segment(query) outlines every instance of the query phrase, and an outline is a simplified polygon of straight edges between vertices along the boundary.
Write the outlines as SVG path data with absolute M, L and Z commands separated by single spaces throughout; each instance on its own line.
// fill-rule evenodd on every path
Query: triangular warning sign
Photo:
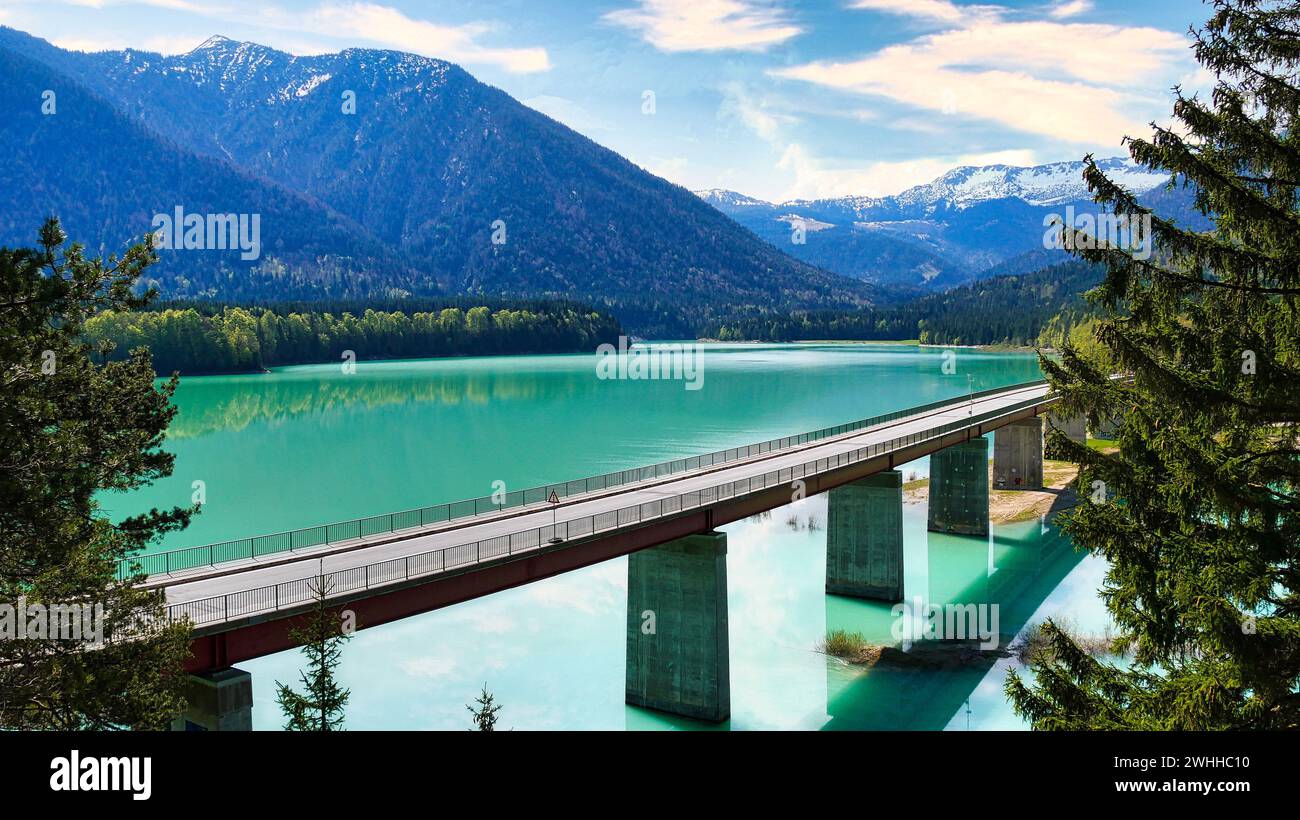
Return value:
M 554 504 L 559 504 L 559 498 L 555 490 L 552 490 L 547 502 Z

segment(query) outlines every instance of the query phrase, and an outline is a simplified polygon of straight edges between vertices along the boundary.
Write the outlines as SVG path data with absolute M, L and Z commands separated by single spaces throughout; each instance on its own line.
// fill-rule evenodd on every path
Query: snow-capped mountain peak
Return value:
M 702 199 L 715 207 L 722 206 L 736 207 L 763 206 L 770 204 L 760 199 L 747 196 L 731 190 L 716 188 L 695 191 L 694 193 Z
M 894 198 L 901 206 L 933 206 L 940 203 L 959 209 L 990 200 L 1014 198 L 1036 206 L 1091 200 L 1091 195 L 1082 176 L 1084 164 L 1078 160 L 1028 167 L 996 165 L 978 167 L 966 166 L 953 169 L 931 183 L 908 189 Z M 1097 162 L 1110 179 L 1138 194 L 1144 193 L 1167 181 L 1168 175 L 1138 166 L 1125 158 L 1110 158 Z
M 878 283 L 935 290 L 975 280 L 990 275 L 1025 273 L 1061 261 L 1066 253 L 1043 248 L 1044 218 L 1070 206 L 1097 211 L 1084 179 L 1084 162 L 1076 161 L 1025 167 L 1002 165 L 954 168 L 932 181 L 885 197 L 856 196 L 768 203 L 728 190 L 697 191 L 699 197 L 767 241 L 798 258 L 832 271 Z M 1140 198 L 1161 194 L 1169 176 L 1140 167 L 1126 159 L 1114 158 L 1096 161 L 1105 175 Z M 1187 209 L 1186 195 L 1161 199 L 1162 208 Z
M 237 42 L 223 35 L 214 35 L 197 46 L 188 53 L 198 52 L 216 49 L 224 49 L 230 45 Z
M 1018 199 L 1035 207 L 1092 200 L 1082 175 L 1084 166 L 1082 161 L 1068 161 L 1029 167 L 998 165 L 957 167 L 929 183 L 912 187 L 897 195 L 881 197 L 854 196 L 817 200 L 790 200 L 779 203 L 768 203 L 731 191 L 716 189 L 695 192 L 715 207 L 735 207 L 765 205 L 775 208 L 825 211 L 829 209 L 861 216 L 884 209 L 920 216 L 942 208 L 962 210 L 983 202 L 1004 199 Z M 1097 160 L 1098 165 L 1112 180 L 1136 194 L 1145 193 L 1168 181 L 1167 174 L 1146 169 L 1125 158 Z
M 125 58 L 136 75 L 156 70 L 171 75 L 184 75 L 197 85 L 215 87 L 221 94 L 246 100 L 257 99 L 263 104 L 274 105 L 306 96 L 335 77 L 347 74 L 361 88 L 374 89 L 382 85 L 382 93 L 398 96 L 405 94 L 421 95 L 444 83 L 454 66 L 442 60 L 394 51 L 352 48 L 335 54 L 298 56 L 266 46 L 215 35 L 185 54 L 165 56 L 143 52 L 125 52 Z

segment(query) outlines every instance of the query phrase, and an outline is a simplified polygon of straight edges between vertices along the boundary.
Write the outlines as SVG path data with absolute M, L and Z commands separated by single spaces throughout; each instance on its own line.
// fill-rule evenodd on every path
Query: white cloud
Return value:
M 328 36 L 358 38 L 395 49 L 465 64 L 493 64 L 513 73 L 528 73 L 548 70 L 551 66 L 545 48 L 495 48 L 482 45 L 476 40 L 491 27 L 481 23 L 450 26 L 410 18 L 396 8 L 365 2 L 340 3 L 328 2 L 306 12 L 275 12 L 281 26 Z
M 775 193 L 743 185 L 745 194 L 773 196 L 780 200 L 828 198 L 850 195 L 882 196 L 897 193 L 915 185 L 929 182 L 958 165 L 986 165 L 990 164 L 1037 165 L 1036 153 L 1026 149 L 925 157 L 894 161 L 830 160 L 819 157 L 805 145 L 787 136 L 787 126 L 799 123 L 801 119 L 785 112 L 783 101 L 765 94 L 756 94 L 739 82 L 722 84 L 723 100 L 718 111 L 719 117 L 741 123 L 780 154 L 775 169 L 783 172 L 791 179 L 785 190 Z M 942 123 L 919 118 L 891 118 L 888 127 L 930 132 L 942 130 Z M 878 119 L 870 112 L 853 111 L 853 117 L 867 121 Z
M 544 583 L 530 584 L 524 588 L 527 599 L 536 605 L 569 609 L 591 616 L 607 617 L 622 610 L 626 600 L 627 569 L 625 561 L 611 560 L 577 571 L 558 576 Z
M 950 123 L 944 122 L 942 118 L 921 116 L 904 116 L 891 118 L 888 124 L 890 128 L 934 135 L 945 135 L 951 132 Z
M 614 125 L 607 120 L 595 115 L 577 102 L 568 98 L 551 95 L 539 95 L 521 101 L 526 105 L 554 119 L 575 130 L 588 136 L 595 132 L 614 130 Z
M 779 200 L 827 198 L 854 195 L 882 196 L 897 193 L 915 185 L 929 182 L 958 165 L 986 165 L 990 164 L 1037 165 L 1036 153 L 1026 149 L 915 158 L 897 161 L 828 160 L 817 156 L 803 144 L 787 137 L 785 126 L 799 123 L 800 119 L 785 112 L 780 100 L 753 92 L 739 82 L 722 84 L 723 100 L 718 111 L 719 117 L 740 123 L 779 153 L 776 170 L 783 171 L 791 181 L 781 192 L 761 191 L 751 186 L 742 186 L 750 195 L 773 196 Z M 940 130 L 943 126 L 918 118 L 896 118 L 889 121 L 889 127 L 918 131 Z M 856 112 L 855 117 L 870 120 L 876 119 L 871 113 Z
M 113 36 L 90 38 L 68 37 L 58 37 L 50 38 L 51 43 L 63 49 L 78 51 L 95 52 L 109 50 L 123 50 L 129 48 L 169 55 L 183 54 L 187 53 L 208 39 L 209 35 L 160 35 L 146 37 L 142 39 Z
M 957 28 L 882 49 L 860 60 L 845 62 L 815 62 L 773 71 L 774 75 L 863 94 L 876 95 L 921 108 L 991 121 L 1019 131 L 1047 136 L 1074 145 L 1115 146 L 1124 135 L 1138 132 L 1151 115 L 1157 92 L 1184 66 L 1188 48 L 1182 36 L 1157 29 L 1094 24 L 1068 24 L 1044 21 L 1006 22 L 996 18 L 978 18 Z
M 67 4 L 98 9 L 118 5 L 140 5 L 173 10 L 196 12 L 206 11 L 202 4 L 183 0 L 64 0 Z
M 516 632 L 520 630 L 519 624 L 510 616 L 484 607 L 481 611 L 477 610 L 470 612 L 465 620 L 467 630 L 474 630 L 481 634 L 507 634 Z
M 814 156 L 800 144 L 790 144 L 776 167 L 794 175 L 784 199 L 806 199 L 831 198 L 852 195 L 884 196 L 898 193 L 916 185 L 927 183 L 955 167 L 966 165 L 977 166 L 999 164 L 1018 166 L 1031 166 L 1039 163 L 1035 152 L 1023 148 L 995 152 L 914 158 L 900 161 L 856 162 L 832 162 Z
M 457 667 L 457 662 L 453 657 L 445 656 L 424 656 L 403 660 L 398 667 L 408 676 L 431 680 L 448 678 L 454 673 Z
M 666 52 L 737 50 L 758 51 L 783 42 L 801 33 L 802 29 L 788 22 L 782 10 L 770 3 L 759 0 L 640 0 L 637 7 L 613 11 L 604 15 L 603 19 L 636 31 L 648 42 Z
M 723 101 L 719 108 L 718 114 L 720 118 L 737 120 L 766 141 L 775 142 L 779 140 L 779 133 L 782 126 L 798 123 L 798 118 L 777 109 L 765 97 L 752 95 L 743 84 L 738 82 L 730 82 L 722 85 Z
M 1178 83 L 1184 95 L 1189 97 L 1194 95 L 1206 98 L 1210 95 L 1217 84 L 1218 79 L 1214 72 L 1203 66 L 1198 65 L 1189 72 L 1181 77 Z
M 948 0 L 855 0 L 848 5 L 852 8 L 884 12 L 905 16 L 916 17 L 943 22 L 956 23 L 965 17 L 967 10 L 957 6 Z
M 1052 17 L 1060 19 L 1068 18 L 1082 14 L 1092 10 L 1093 6 L 1092 0 L 1068 0 L 1068 2 L 1063 2 L 1052 9 L 1050 13 Z
M 679 156 L 665 157 L 655 156 L 649 158 L 643 168 L 653 174 L 674 183 L 685 186 L 683 179 L 689 164 L 687 158 Z
M 68 3 L 96 9 L 133 3 L 194 14 L 210 20 L 267 30 L 256 38 L 260 42 L 298 54 L 318 54 L 339 50 L 329 42 L 356 45 L 358 40 L 378 47 L 394 49 L 468 65 L 493 65 L 515 74 L 547 71 L 551 66 L 547 49 L 539 47 L 494 47 L 482 44 L 481 39 L 495 29 L 491 24 L 479 22 L 449 25 L 416 19 L 394 7 L 361 0 L 327 0 L 307 9 L 288 8 L 252 0 L 229 0 L 223 3 L 200 3 L 189 0 L 63 0 Z M 120 36 L 94 40 L 82 38 L 64 40 L 83 50 L 103 50 L 130 47 L 173 53 L 185 37 L 159 35 L 127 38 Z M 207 38 L 199 37 L 195 45 Z

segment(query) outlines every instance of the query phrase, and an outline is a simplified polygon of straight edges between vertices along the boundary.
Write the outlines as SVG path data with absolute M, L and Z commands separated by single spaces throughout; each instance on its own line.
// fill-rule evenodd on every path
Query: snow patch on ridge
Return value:
M 911 213 L 917 212 L 932 213 L 942 208 L 962 210 L 984 202 L 1002 199 L 1017 199 L 1037 207 L 1091 200 L 1092 196 L 1082 176 L 1084 165 L 1080 160 L 1029 167 L 999 165 L 957 167 L 929 183 L 911 188 L 897 195 L 884 197 L 852 196 L 822 200 L 790 200 L 780 203 L 769 203 L 731 191 L 713 188 L 695 193 L 714 206 L 744 207 L 763 205 L 785 209 L 802 209 L 834 207 L 843 211 L 861 215 L 882 208 L 899 208 Z M 1112 181 L 1136 194 L 1143 194 L 1167 182 L 1168 174 L 1138 166 L 1125 157 L 1097 160 L 1098 165 Z

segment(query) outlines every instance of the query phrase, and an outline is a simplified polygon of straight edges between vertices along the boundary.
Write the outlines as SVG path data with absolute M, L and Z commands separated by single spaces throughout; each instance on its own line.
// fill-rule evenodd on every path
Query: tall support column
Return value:
M 1087 430 L 1086 417 L 1082 414 L 1068 419 L 1055 412 L 1048 412 L 1048 424 L 1063 433 L 1071 440 L 1079 444 L 1086 444 L 1087 438 Z M 1052 457 L 1050 450 L 1046 450 L 1048 457 Z M 1047 430 L 1045 426 L 1044 430 L 1045 434 Z
M 994 486 L 999 489 L 1016 490 L 1035 490 L 1043 488 L 1043 426 L 1041 417 L 1034 417 L 1014 422 L 998 429 L 994 435 Z
M 988 440 L 981 437 L 954 445 L 931 455 L 928 509 L 928 530 L 958 534 L 985 536 L 989 533 L 989 493 Z
M 903 601 L 902 473 L 892 469 L 833 489 L 829 492 L 828 507 L 826 593 L 893 602 Z
M 629 555 L 626 648 L 626 703 L 717 723 L 730 717 L 729 656 L 725 533 L 710 532 L 686 537 Z
M 185 688 L 187 706 L 184 712 L 173 721 L 172 729 L 176 731 L 252 731 L 252 675 L 246 671 L 231 667 L 212 672 L 189 676 Z
M 1120 420 L 1118 416 L 1107 416 L 1099 419 L 1098 423 L 1092 432 L 1095 437 L 1101 439 L 1113 439 L 1118 435 L 1118 431 Z

